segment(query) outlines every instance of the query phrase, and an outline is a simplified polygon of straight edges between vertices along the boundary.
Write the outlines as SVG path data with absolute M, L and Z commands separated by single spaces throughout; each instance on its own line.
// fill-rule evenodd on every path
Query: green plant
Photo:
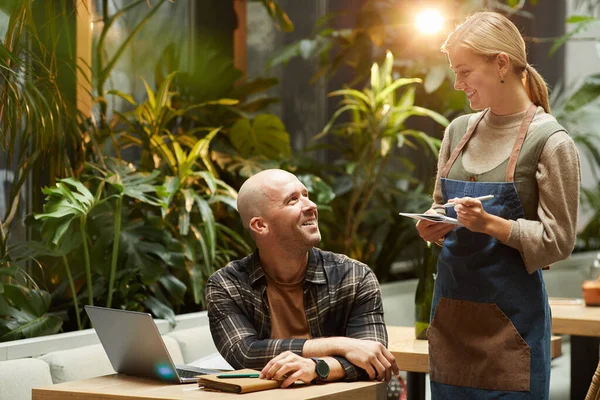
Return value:
M 50 282 L 59 282 L 57 265 L 63 264 L 69 281 L 78 327 L 83 327 L 79 317 L 78 286 L 79 275 L 72 272 L 69 265 L 78 264 L 72 261 L 84 260 L 88 303 L 105 300 L 107 305 L 115 305 L 140 310 L 147 308 L 158 316 L 166 318 L 175 323 L 172 304 L 181 304 L 186 289 L 184 284 L 169 272 L 169 268 L 179 268 L 183 255 L 181 247 L 166 230 L 161 218 L 152 216 L 159 214 L 163 204 L 159 198 L 165 195 L 164 188 L 155 185 L 160 172 L 139 173 L 132 165 L 119 160 L 106 158 L 101 165 L 90 165 L 90 174 L 85 174 L 87 186 L 94 187 L 97 195 L 93 196 L 83 183 L 70 178 L 59 181 L 56 186 L 44 190 L 48 195 L 44 214 L 35 215 L 36 220 L 44 221 L 41 228 L 44 241 L 24 244 L 30 252 L 27 256 L 35 259 L 48 271 Z M 73 236 L 79 226 L 80 241 L 74 241 Z M 61 293 L 62 289 L 59 284 L 53 293 L 53 297 Z M 121 223 L 124 218 L 128 223 L 121 230 Z M 160 288 L 159 283 L 166 291 L 166 296 Z M 81 224 L 72 224 L 78 218 Z
M 574 0 L 572 6 L 576 13 L 568 17 L 565 22 L 571 26 L 567 33 L 564 34 L 557 38 L 553 38 L 545 39 L 553 42 L 552 46 L 549 52 L 550 58 L 562 46 L 582 33 L 591 28 L 598 25 L 600 20 L 594 16 L 600 4 L 594 0 Z M 594 37 L 585 38 L 583 39 L 598 41 L 598 39 Z
M 116 277 L 121 229 L 122 209 L 124 197 L 129 197 L 143 203 L 155 206 L 162 206 L 163 204 L 154 194 L 163 188 L 156 186 L 158 176 L 160 172 L 156 170 L 149 174 L 138 173 L 131 165 L 111 159 L 107 159 L 103 168 L 95 168 L 100 174 L 103 183 L 108 183 L 117 193 L 111 196 L 116 198 L 116 204 L 114 214 L 114 232 L 108 290 L 108 296 L 106 304 L 107 309 L 111 307 L 112 303 L 114 283 Z
M 42 192 L 47 195 L 43 213 L 34 215 L 35 218 L 46 222 L 42 228 L 43 234 L 50 238 L 50 242 L 55 246 L 59 245 L 63 237 L 69 230 L 74 220 L 79 219 L 79 234 L 81 235 L 88 293 L 88 304 L 93 306 L 93 290 L 92 273 L 90 260 L 89 241 L 87 234 L 87 219 L 94 206 L 100 203 L 99 194 L 95 197 L 82 183 L 71 178 L 66 178 L 58 181 L 54 187 L 43 188 Z M 70 276 L 70 271 L 66 262 L 64 264 Z M 74 284 L 70 281 L 72 288 Z M 75 188 L 74 192 L 71 188 Z
M 150 0 L 135 0 L 112 15 L 109 15 L 109 0 L 102 0 L 102 17 L 103 27 L 99 37 L 97 45 L 95 46 L 94 65 L 92 70 L 94 73 L 94 81 L 96 85 L 96 93 L 100 106 L 100 127 L 103 128 L 107 126 L 107 119 L 108 105 L 104 98 L 106 91 L 105 86 L 110 77 L 113 70 L 125 51 L 140 31 L 167 0 L 160 0 L 152 6 L 146 15 L 135 25 L 130 34 L 126 36 L 113 55 L 108 57 L 105 46 L 105 42 L 110 30 L 114 25 L 116 21 L 141 4 L 150 4 Z
M 141 147 L 142 153 L 140 164 L 142 168 L 158 168 L 164 173 L 166 194 L 162 198 L 166 206 L 162 214 L 171 230 L 172 234 L 184 243 L 187 249 L 188 267 L 188 280 L 195 304 L 202 304 L 203 299 L 202 291 L 205 279 L 217 269 L 228 261 L 231 257 L 250 250 L 244 239 L 236 232 L 217 222 L 212 208 L 221 209 L 226 206 L 235 211 L 237 194 L 233 188 L 218 178 L 218 174 L 210 155 L 210 144 L 221 129 L 201 126 L 185 131 L 176 123 L 176 119 L 194 118 L 192 113 L 209 106 L 229 106 L 237 104 L 237 100 L 221 99 L 174 109 L 173 100 L 178 94 L 169 90 L 176 73 L 171 73 L 161 84 L 156 93 L 146 85 L 148 100 L 142 103 L 133 102 L 134 110 L 125 114 L 118 113 L 119 119 L 128 129 L 119 133 L 120 142 L 127 146 Z M 122 93 L 113 92 L 125 98 Z
M 0 321 L 9 332 L 5 334 L 5 338 L 14 338 L 54 332 L 60 328 L 62 321 L 57 322 L 55 318 L 41 320 L 50 306 L 50 297 L 47 291 L 40 289 L 38 285 L 45 287 L 43 270 L 36 270 L 32 273 L 35 264 L 32 259 L 23 257 L 23 251 L 30 256 L 36 252 L 14 243 L 24 238 L 20 217 L 31 209 L 41 211 L 41 197 L 36 192 L 24 202 L 26 187 L 39 188 L 44 185 L 53 184 L 58 177 L 77 175 L 85 159 L 84 133 L 80 130 L 77 122 L 80 118 L 70 86 L 75 79 L 75 53 L 64 49 L 73 43 L 72 31 L 73 13 L 68 11 L 65 4 L 55 8 L 48 3 L 29 0 L 0 3 L 0 8 L 10 16 L 4 40 L 0 41 L 0 135 L 6 151 L 6 169 L 13 171 L 15 177 L 10 184 L 10 193 L 5 214 L 0 221 L 0 252 L 2 263 L 0 270 L 19 269 L 17 277 L 0 273 L 0 280 L 8 284 L 12 289 L 4 294 L 7 306 L 0 309 Z M 64 257 L 64 267 L 69 278 L 69 284 L 74 294 L 74 284 L 68 262 Z M 47 257 L 62 257 L 61 249 L 48 249 L 44 252 Z M 34 240 L 37 232 L 32 233 L 29 243 L 33 247 L 44 247 Z M 25 303 L 29 298 L 38 305 L 28 309 Z M 14 228 L 19 228 L 15 238 L 12 234 Z M 19 279 L 22 273 L 28 279 Z
M 275 52 L 267 64 L 267 68 L 288 63 L 292 59 L 297 57 L 317 61 L 318 68 L 312 79 L 313 83 L 323 77 L 327 79 L 345 70 L 352 70 L 352 77 L 348 85 L 354 87 L 369 79 L 372 62 L 384 63 L 386 51 L 391 51 L 395 56 L 396 61 L 394 68 L 401 76 L 422 77 L 424 84 L 417 94 L 420 98 L 419 102 L 427 107 L 444 113 L 457 112 L 466 112 L 468 108 L 465 96 L 453 89 L 452 84 L 453 75 L 447 66 L 447 60 L 439 50 L 443 38 L 439 36 L 428 37 L 417 32 L 413 20 L 418 7 L 411 3 L 400 0 L 367 0 L 362 3 L 359 9 L 347 8 L 335 13 L 331 13 L 318 20 L 310 36 L 290 43 Z M 438 5 L 442 13 L 452 16 L 452 20 L 459 20 L 474 8 L 474 3 L 483 3 L 479 0 L 463 0 L 453 3 L 453 10 L 445 9 L 443 4 Z M 339 27 L 338 17 L 352 15 L 356 22 L 351 26 Z
M 46 315 L 50 306 L 50 297 L 49 293 L 38 288 L 31 289 L 23 285 L 8 284 L 4 286 L 4 292 L 0 297 L 0 315 L 6 316 L 6 319 L 0 319 L 0 342 L 6 341 L 52 334 L 57 333 L 60 329 L 62 325 L 62 320 L 55 316 Z
M 204 279 L 230 259 L 252 251 L 241 233 L 235 209 L 236 191 L 218 175 L 224 174 L 235 183 L 240 173 L 270 162 L 282 162 L 290 152 L 288 135 L 277 116 L 249 116 L 278 100 L 253 96 L 277 83 L 272 79 L 260 79 L 235 85 L 241 74 L 216 49 L 204 48 L 204 70 L 215 81 L 188 91 L 182 73 L 177 80 L 181 93 L 169 89 L 176 76 L 171 69 L 163 75 L 157 71 L 157 91 L 147 88 L 147 100 L 137 103 L 131 95 L 110 89 L 111 76 L 140 31 L 167 1 L 133 0 L 110 16 L 107 0 L 102 0 L 101 32 L 93 49 L 92 84 L 97 112 L 90 119 L 77 111 L 73 92 L 76 68 L 74 42 L 76 8 L 29 0 L 0 3 L 0 8 L 9 7 L 10 21 L 5 40 L 0 43 L 0 135 L 11 150 L 8 165 L 17 164 L 8 210 L 0 223 L 0 297 L 0 336 L 2 340 L 55 332 L 62 327 L 73 330 L 72 322 L 76 319 L 79 330 L 86 325 L 80 316 L 80 304 L 84 299 L 90 304 L 106 301 L 107 306 L 152 312 L 174 323 L 174 312 L 188 306 L 184 296 L 191 293 L 195 304 L 202 304 Z M 33 239 L 12 245 L 9 232 L 23 209 L 22 196 L 28 177 L 34 188 L 46 185 L 44 212 L 28 220 Z M 142 3 L 151 7 L 125 36 L 119 36 L 115 52 L 108 51 L 107 43 L 118 20 L 128 13 L 139 12 Z M 283 31 L 290 31 L 294 26 L 275 0 L 260 0 Z M 117 95 L 136 107 L 131 113 L 109 108 L 107 97 Z M 258 157 L 248 163 L 240 154 L 246 150 L 244 135 L 251 133 Z M 34 214 L 42 210 L 42 201 L 32 200 Z M 35 309 L 28 309 L 24 301 L 34 297 Z M 139 160 L 129 147 L 141 148 L 142 156 Z M 267 143 L 274 138 L 279 142 L 275 147 Z M 22 275 L 36 266 L 35 274 Z M 115 154 L 121 161 L 105 157 Z M 165 187 L 156 186 L 158 178 Z
M 388 52 L 384 63 L 380 66 L 376 63 L 372 66 L 370 84 L 361 91 L 348 88 L 332 92 L 329 96 L 342 96 L 340 106 L 316 139 L 332 133 L 337 140 L 330 148 L 340 153 L 333 170 L 328 171 L 327 179 L 335 183 L 336 197 L 331 206 L 338 216 L 337 221 L 343 221 L 338 232 L 332 235 L 333 244 L 337 250 L 366 262 L 371 255 L 382 253 L 378 247 L 383 239 L 375 234 L 383 223 L 379 216 L 384 213 L 386 219 L 393 218 L 389 212 L 397 213 L 396 205 L 408 191 L 420 187 L 410 178 L 411 162 L 407 156 L 398 156 L 405 146 L 415 149 L 420 143 L 434 158 L 439 148 L 439 140 L 420 130 L 407 128 L 407 119 L 417 116 L 430 118 L 443 127 L 448 125 L 447 119 L 434 111 L 415 105 L 415 83 L 420 83 L 419 79 L 400 78 L 394 80 L 392 76 L 393 56 Z M 408 173 L 394 172 L 396 168 L 404 168 L 408 167 Z M 347 112 L 347 121 L 340 122 L 339 117 Z M 377 220 L 376 226 L 370 225 L 372 220 Z M 405 87 L 401 95 L 395 92 Z
M 2 3 L 0 7 L 10 15 L 5 37 L 0 43 L 0 135 L 6 155 L 6 169 L 15 171 L 6 213 L 0 222 L 0 249 L 3 258 L 7 256 L 10 234 L 15 218 L 27 206 L 21 204 L 26 183 L 41 187 L 43 182 L 53 182 L 55 178 L 77 170 L 77 162 L 81 160 L 81 147 L 74 144 L 82 142 L 82 135 L 76 124 L 78 113 L 74 103 L 63 94 L 66 64 L 73 60 L 56 51 L 60 41 L 70 34 L 66 30 L 57 28 L 69 15 L 59 13 L 42 28 L 37 27 L 34 10 L 42 5 L 31 0 Z M 54 30 L 55 36 L 42 37 L 46 30 Z M 37 202 L 35 197 L 29 200 L 36 206 Z

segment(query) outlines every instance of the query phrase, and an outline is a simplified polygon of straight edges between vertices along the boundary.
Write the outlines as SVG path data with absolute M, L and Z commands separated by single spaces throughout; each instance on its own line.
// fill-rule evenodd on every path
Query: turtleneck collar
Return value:
M 518 127 L 521 123 L 521 122 L 527 111 L 527 110 L 517 113 L 506 115 L 495 115 L 491 110 L 486 113 L 483 121 L 489 126 L 494 128 L 505 129 Z

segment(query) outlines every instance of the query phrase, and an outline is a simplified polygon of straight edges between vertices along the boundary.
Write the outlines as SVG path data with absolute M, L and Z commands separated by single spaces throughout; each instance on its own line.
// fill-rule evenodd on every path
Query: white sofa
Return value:
M 53 383 L 49 365 L 45 362 L 41 360 L 33 358 L 26 358 L 22 359 L 10 360 L 0 362 L 0 400 L 14 400 L 31 399 L 31 388 L 51 385 Z
M 31 388 L 105 375 L 113 374 L 114 371 L 93 329 L 61 334 L 44 337 L 0 343 L 0 396 L 0 400 L 31 400 Z M 174 364 L 181 364 L 201 358 L 216 352 L 209 329 L 206 312 L 177 317 L 178 323 L 174 331 L 165 320 L 155 320 Z

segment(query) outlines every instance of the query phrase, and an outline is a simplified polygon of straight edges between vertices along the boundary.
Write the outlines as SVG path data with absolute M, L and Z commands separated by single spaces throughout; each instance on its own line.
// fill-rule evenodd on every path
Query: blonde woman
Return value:
M 511 21 L 496 12 L 482 12 L 473 15 L 451 33 L 442 47 L 456 75 L 454 88 L 466 93 L 472 109 L 480 112 L 459 117 L 452 122 L 445 133 L 440 152 L 433 207 L 427 212 L 445 213 L 460 220 L 460 226 L 419 221 L 417 229 L 424 240 L 442 245 L 433 299 L 432 319 L 429 331 L 431 391 L 433 399 L 549 399 L 551 315 L 541 269 L 570 255 L 575 243 L 580 177 L 578 152 L 572 140 L 550 113 L 547 86 L 537 71 L 527 63 L 525 43 L 519 31 Z M 475 198 L 490 195 L 494 198 L 482 201 Z M 453 206 L 442 206 L 449 201 Z

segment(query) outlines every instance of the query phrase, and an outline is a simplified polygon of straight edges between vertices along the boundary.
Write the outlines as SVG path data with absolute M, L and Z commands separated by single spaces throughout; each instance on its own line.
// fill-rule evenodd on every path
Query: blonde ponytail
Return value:
M 535 68 L 528 64 L 525 69 L 526 74 L 525 81 L 525 86 L 529 99 L 536 105 L 543 107 L 546 113 L 551 114 L 549 102 L 548 88 L 546 83 L 542 76 L 537 71 Z

